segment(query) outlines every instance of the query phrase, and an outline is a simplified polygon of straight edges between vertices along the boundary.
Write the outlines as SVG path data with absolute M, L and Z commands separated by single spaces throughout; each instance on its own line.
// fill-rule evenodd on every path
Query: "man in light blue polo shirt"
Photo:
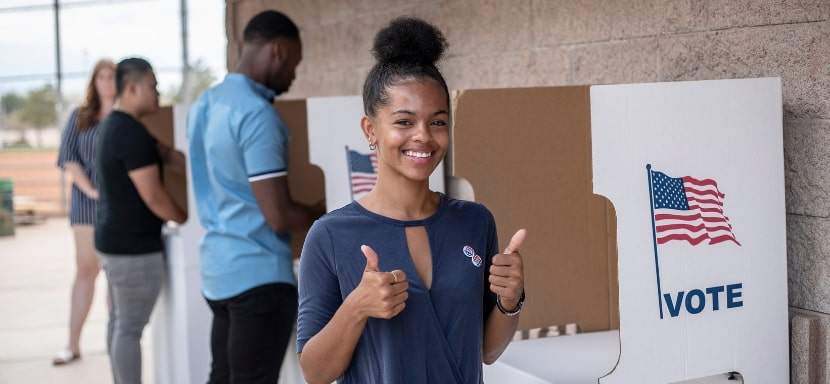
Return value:
M 204 294 L 214 315 L 211 334 L 212 363 L 209 383 L 276 383 L 284 354 L 297 313 L 296 279 L 293 273 L 289 231 L 306 228 L 325 211 L 320 207 L 308 207 L 293 202 L 287 186 L 287 151 L 288 131 L 272 104 L 273 97 L 289 88 L 294 78 L 295 69 L 302 57 L 302 48 L 297 27 L 287 16 L 275 11 L 266 11 L 255 16 L 245 28 L 243 46 L 237 70 L 227 75 L 223 82 L 204 92 L 194 104 L 188 116 L 188 136 L 190 148 L 191 174 L 200 220 L 207 232 L 201 243 L 201 266 Z

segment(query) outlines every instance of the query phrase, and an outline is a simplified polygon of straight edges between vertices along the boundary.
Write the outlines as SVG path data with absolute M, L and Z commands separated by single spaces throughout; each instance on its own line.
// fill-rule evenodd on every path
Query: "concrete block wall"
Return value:
M 451 45 L 441 67 L 452 89 L 671 81 L 776 76 L 783 80 L 788 236 L 789 297 L 793 313 L 793 383 L 827 383 L 827 339 L 819 336 L 830 334 L 830 226 L 830 0 L 514 0 L 227 0 L 228 69 L 235 67 L 242 30 L 251 16 L 265 9 L 279 9 L 294 19 L 301 29 L 305 55 L 292 90 L 284 97 L 300 97 L 360 94 L 362 83 L 373 61 L 369 51 L 374 34 L 392 18 L 401 15 L 416 15 L 440 26 Z M 805 350 L 811 358 L 794 361 Z
M 790 314 L 791 336 L 791 383 L 830 383 L 830 353 L 829 349 L 830 343 L 830 316 L 800 309 L 793 309 Z

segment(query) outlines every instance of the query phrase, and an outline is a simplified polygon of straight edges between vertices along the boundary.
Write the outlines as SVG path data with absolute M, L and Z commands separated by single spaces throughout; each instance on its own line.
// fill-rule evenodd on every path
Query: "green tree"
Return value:
M 28 93 L 24 103 L 18 112 L 20 121 L 35 129 L 37 133 L 37 146 L 41 148 L 42 144 L 41 132 L 43 128 L 55 124 L 57 120 L 56 99 L 55 91 L 51 85 L 44 85 L 46 86 L 33 90 Z
M 0 97 L 0 108 L 2 108 L 2 113 L 6 115 L 11 115 L 22 107 L 26 100 L 15 92 L 10 92 Z
M 0 130 L 7 131 L 18 131 L 18 139 L 14 144 L 18 145 L 29 146 L 25 139 L 26 126 L 20 122 L 18 117 L 19 111 L 25 103 L 25 98 L 14 92 L 4 94 L 0 98 Z M 0 140 L 4 140 L 6 138 L 0 138 Z M 5 143 L 0 143 L 1 147 Z

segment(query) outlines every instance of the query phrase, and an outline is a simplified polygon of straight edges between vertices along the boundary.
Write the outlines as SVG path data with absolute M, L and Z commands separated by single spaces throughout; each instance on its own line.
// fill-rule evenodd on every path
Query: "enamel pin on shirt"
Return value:
M 463 253 L 466 257 L 471 258 L 471 261 L 474 266 L 479 267 L 481 266 L 482 262 L 482 258 L 478 255 L 477 255 L 475 251 L 471 246 L 468 245 L 463 247 Z

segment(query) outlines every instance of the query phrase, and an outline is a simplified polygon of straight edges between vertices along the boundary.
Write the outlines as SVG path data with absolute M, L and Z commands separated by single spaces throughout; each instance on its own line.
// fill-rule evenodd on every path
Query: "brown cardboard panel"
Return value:
M 146 116 L 141 119 L 141 121 L 152 135 L 160 142 L 172 148 L 174 147 L 174 125 L 173 108 L 169 106 L 161 107 L 154 113 Z
M 305 100 L 281 100 L 273 103 L 288 128 L 290 137 L 289 142 L 288 176 L 289 190 L 294 201 L 308 205 L 313 205 L 325 199 L 325 192 L 324 175 L 320 168 L 311 164 L 309 158 L 309 146 L 306 105 Z M 295 258 L 299 258 L 307 231 L 292 232 L 292 250 Z
M 456 96 L 452 148 L 451 175 L 466 179 L 473 187 L 476 199 L 491 210 L 497 220 L 500 244 L 503 248 L 518 228 L 528 228 L 528 238 L 522 251 L 526 277 L 527 302 L 520 323 L 520 329 L 577 323 L 582 331 L 599 331 L 619 328 L 616 240 L 616 225 L 613 206 L 606 198 L 592 194 L 592 177 L 589 86 L 573 87 L 475 90 L 464 91 Z
M 146 116 L 141 120 L 150 133 L 161 143 L 175 149 L 174 142 L 174 131 L 173 108 L 168 106 L 161 108 L 153 114 Z M 187 193 L 187 177 L 185 173 L 177 172 L 168 167 L 166 165 L 163 169 L 163 175 L 164 185 L 173 198 L 177 205 L 187 212 L 188 208 Z

